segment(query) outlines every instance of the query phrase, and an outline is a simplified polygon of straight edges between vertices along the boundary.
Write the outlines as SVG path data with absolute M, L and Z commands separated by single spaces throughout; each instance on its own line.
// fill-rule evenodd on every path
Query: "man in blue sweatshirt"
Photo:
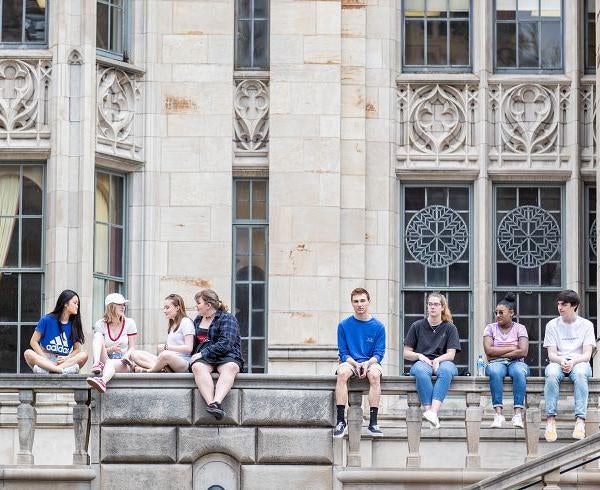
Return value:
M 355 288 L 351 293 L 351 302 L 355 313 L 339 323 L 337 332 L 340 363 L 336 371 L 337 380 L 336 390 L 337 423 L 332 437 L 341 438 L 347 433 L 347 424 L 345 420 L 345 410 L 348 400 L 347 382 L 351 377 L 367 378 L 370 385 L 369 396 L 370 412 L 369 433 L 380 438 L 383 434 L 377 423 L 378 410 L 381 392 L 380 382 L 383 370 L 381 364 L 385 351 L 385 329 L 383 324 L 369 313 L 370 296 L 367 290 L 360 288 Z

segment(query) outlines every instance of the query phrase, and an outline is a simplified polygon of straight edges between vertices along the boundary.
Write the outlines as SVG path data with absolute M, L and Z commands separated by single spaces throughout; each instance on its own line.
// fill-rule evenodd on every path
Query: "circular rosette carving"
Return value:
M 2 95 L 0 99 L 0 128 L 6 131 L 22 131 L 33 128 L 36 123 L 36 117 L 38 106 L 38 100 L 35 94 L 38 81 L 35 69 L 29 64 L 17 59 L 7 59 L 0 61 L 0 88 Z
M 406 245 L 409 252 L 418 262 L 428 267 L 439 268 L 454 264 L 465 252 L 469 242 L 469 235 L 467 225 L 457 212 L 448 207 L 439 205 L 433 205 L 422 209 L 413 216 L 406 227 Z
M 98 114 L 98 130 L 101 135 L 115 142 L 128 141 L 132 133 L 136 100 L 139 95 L 136 80 L 123 71 L 115 68 L 108 68 L 103 70 L 99 77 L 97 98 Z
M 452 153 L 465 144 L 466 136 L 466 116 L 461 92 L 453 87 L 444 85 L 428 85 L 415 90 L 409 116 L 409 135 L 411 143 L 421 152 L 431 154 L 436 154 Z
M 536 206 L 520 206 L 509 211 L 499 223 L 497 231 L 497 242 L 502 255 L 511 263 L 522 268 L 535 268 L 547 263 L 559 250 L 561 239 L 560 227 L 553 216 L 548 211 Z
M 555 95 L 547 88 L 541 85 L 531 84 L 521 84 L 507 90 L 502 103 L 501 114 L 502 120 L 501 129 L 503 141 L 508 150 L 517 153 L 542 153 L 555 151 L 558 131 L 558 114 Z

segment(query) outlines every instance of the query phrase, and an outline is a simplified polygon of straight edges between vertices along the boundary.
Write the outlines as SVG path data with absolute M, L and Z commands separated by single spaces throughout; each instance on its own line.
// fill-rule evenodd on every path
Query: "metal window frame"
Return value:
M 25 30 L 26 4 L 27 0 L 22 0 L 21 38 L 21 41 L 17 42 L 6 42 L 4 41 L 0 42 L 0 48 L 12 48 L 35 49 L 45 48 L 48 46 L 49 26 L 49 12 L 51 0 L 47 0 L 45 11 L 45 17 L 44 21 L 45 25 L 45 32 L 44 30 L 45 38 L 43 42 L 27 42 L 25 39 Z M 3 4 L 3 0 L 0 0 L 0 41 L 2 38 L 2 28 Z
M 469 15 L 466 21 L 469 27 L 468 60 L 468 65 L 452 65 L 448 63 L 443 65 L 431 65 L 427 64 L 427 0 L 423 0 L 425 15 L 422 17 L 416 17 L 413 19 L 422 19 L 424 23 L 424 65 L 410 65 L 405 63 L 405 41 L 406 37 L 405 32 L 406 18 L 405 13 L 405 1 L 402 2 L 400 21 L 400 30 L 402 38 L 402 46 L 400 50 L 401 62 L 403 72 L 407 73 L 432 72 L 459 73 L 467 73 L 472 71 L 473 31 L 473 0 L 469 0 Z M 450 31 L 449 27 L 452 22 L 449 15 L 450 9 L 450 0 L 446 0 L 446 10 L 447 16 L 445 19 L 447 27 L 446 56 L 447 63 L 450 61 Z M 456 20 L 453 22 L 465 22 L 465 20 Z
M 405 292 L 419 292 L 426 293 L 438 290 L 446 292 L 466 292 L 469 298 L 468 331 L 468 355 L 467 368 L 473 364 L 473 343 L 474 327 L 473 323 L 474 263 L 473 236 L 474 214 L 474 191 L 472 182 L 435 182 L 400 182 L 399 197 L 400 206 L 399 219 L 399 249 L 400 255 L 398 275 L 401 279 L 398 318 L 398 330 L 401 334 L 399 353 L 399 367 L 403 372 L 405 362 L 403 352 L 405 310 L 404 305 L 404 298 Z M 405 215 L 405 192 L 406 188 L 467 188 L 469 193 L 469 234 L 470 238 L 469 247 L 469 287 L 461 286 L 406 286 L 403 270 L 405 259 L 404 248 L 405 232 L 403 220 Z
M 237 304 L 236 289 L 237 284 L 245 284 L 249 285 L 248 310 L 248 336 L 241 339 L 248 341 L 248 357 L 245 364 L 245 371 L 252 372 L 253 365 L 252 360 L 252 347 L 253 341 L 262 341 L 264 345 L 264 373 L 268 373 L 268 285 L 269 229 L 268 217 L 269 209 L 269 197 L 268 178 L 252 177 L 233 177 L 232 242 L 232 311 Z M 237 281 L 235 271 L 235 261 L 237 246 L 236 232 L 238 228 L 248 228 L 251 236 L 252 229 L 265 229 L 265 278 L 262 282 L 253 280 L 251 273 L 251 258 L 249 260 L 249 280 Z M 250 219 L 240 219 L 236 218 L 237 190 L 237 182 L 246 181 L 250 183 L 249 190 L 249 209 L 252 210 L 253 183 L 259 181 L 266 183 L 266 219 L 254 219 L 250 214 Z M 264 336 L 256 337 L 252 336 L 253 329 L 252 322 L 252 284 L 263 284 L 265 297 L 264 310 Z M 249 256 L 252 257 L 252 240 L 250 236 L 249 245 Z
M 594 304 L 597 300 L 597 296 L 598 286 L 591 286 L 590 283 L 589 269 L 588 264 L 593 262 L 598 263 L 598 255 L 592 260 L 588 244 L 590 225 L 590 212 L 593 211 L 597 226 L 598 226 L 597 214 L 594 200 L 594 207 L 590 209 L 590 191 L 593 189 L 597 194 L 597 185 L 590 183 L 584 183 L 583 213 L 584 217 L 584 237 L 583 244 L 584 252 L 582 256 L 584 259 L 584 272 L 585 277 L 584 288 L 585 292 L 583 296 L 585 300 L 585 308 L 586 316 L 594 325 L 597 337 L 597 315 L 591 315 L 590 311 L 591 298 L 595 297 Z
M 131 30 L 132 20 L 131 22 L 132 9 L 131 0 L 123 0 L 123 6 L 121 7 L 114 5 L 114 0 L 96 0 L 96 7 L 99 4 L 105 4 L 108 8 L 108 32 L 110 33 L 110 28 L 112 23 L 112 17 L 113 9 L 122 9 L 123 13 L 123 28 L 122 43 L 123 47 L 122 51 L 115 51 L 110 45 L 109 49 L 105 49 L 96 47 L 96 54 L 109 58 L 119 60 L 123 60 L 123 56 L 127 51 L 130 59 L 132 56 L 131 49 Z M 110 34 L 107 40 L 107 45 L 110 44 Z
M 496 0 L 493 0 L 493 44 L 493 65 L 494 73 L 503 74 L 510 73 L 535 74 L 548 73 L 553 74 L 564 73 L 564 55 L 565 49 L 563 12 L 564 12 L 564 0 L 560 0 L 561 15 L 559 17 L 561 37 L 561 59 L 560 66 L 556 68 L 542 68 L 541 65 L 542 58 L 541 53 L 542 46 L 541 39 L 541 26 L 544 22 L 541 16 L 541 0 L 537 0 L 538 4 L 538 12 L 540 12 L 537 22 L 538 28 L 538 68 L 526 67 L 523 68 L 519 67 L 519 23 L 523 22 L 518 20 L 519 4 L 520 0 L 516 0 L 515 20 L 497 20 Z M 497 58 L 497 49 L 498 45 L 497 36 L 497 28 L 498 24 L 515 24 L 516 67 L 498 67 Z M 554 22 L 556 21 L 546 21 L 546 23 Z
M 588 11 L 589 0 L 584 0 L 583 5 L 583 24 L 584 22 L 583 30 L 584 34 L 583 47 L 584 58 L 583 63 L 584 69 L 584 73 L 589 74 L 596 74 L 596 68 L 595 63 L 590 66 L 588 63 L 588 52 L 589 30 Z
M 269 70 L 270 64 L 270 1 L 265 2 L 267 11 L 266 17 L 259 17 L 255 16 L 255 0 L 250 0 L 250 18 L 238 16 L 239 8 L 239 0 L 236 0 L 234 4 L 235 13 L 234 14 L 234 69 L 240 71 L 262 71 Z M 250 26 L 250 55 L 251 61 L 249 67 L 238 62 L 238 33 L 237 26 L 239 22 L 247 22 Z M 266 65 L 262 66 L 256 66 L 254 58 L 255 26 L 255 21 L 266 21 L 267 29 L 265 37 Z
M 10 326 L 16 326 L 17 330 L 17 352 L 16 373 L 21 374 L 21 361 L 20 357 L 21 347 L 21 326 L 35 326 L 38 322 L 22 322 L 21 317 L 22 291 L 22 278 L 23 274 L 32 273 L 40 274 L 41 278 L 40 291 L 40 311 L 43 312 L 43 307 L 45 299 L 45 267 L 46 263 L 45 259 L 46 241 L 46 194 L 45 190 L 46 184 L 46 168 L 45 161 L 25 161 L 21 162 L 13 161 L 2 161 L 0 166 L 19 166 L 19 212 L 18 216 L 19 224 L 19 244 L 18 267 L 0 267 L 0 273 L 17 274 L 18 280 L 18 295 L 17 322 L 11 322 L 3 321 L 1 325 Z M 21 247 L 22 237 L 22 229 L 21 222 L 23 216 L 28 217 L 36 217 L 41 218 L 42 222 L 41 241 L 41 252 L 40 267 L 35 268 L 29 267 L 22 267 Z M 41 185 L 42 197 L 42 211 L 41 215 L 22 215 L 23 193 L 21 192 L 23 180 L 23 171 L 26 166 L 36 167 L 40 167 L 42 171 L 42 181 Z

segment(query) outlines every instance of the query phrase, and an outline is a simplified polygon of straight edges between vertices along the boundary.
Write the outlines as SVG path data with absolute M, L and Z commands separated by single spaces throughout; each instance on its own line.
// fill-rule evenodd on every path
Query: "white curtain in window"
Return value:
M 0 216 L 11 216 L 15 214 L 18 205 L 19 195 L 19 175 L 0 175 Z M 4 266 L 8 253 L 14 226 L 16 220 L 12 219 L 0 219 L 0 266 Z

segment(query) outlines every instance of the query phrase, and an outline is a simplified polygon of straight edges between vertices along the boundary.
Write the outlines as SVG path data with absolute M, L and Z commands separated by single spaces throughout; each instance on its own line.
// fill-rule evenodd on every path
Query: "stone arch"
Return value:
M 216 490 L 220 488 L 227 490 L 238 490 L 241 488 L 240 475 L 240 462 L 228 455 L 221 453 L 211 453 L 200 458 L 193 464 L 193 490 Z

